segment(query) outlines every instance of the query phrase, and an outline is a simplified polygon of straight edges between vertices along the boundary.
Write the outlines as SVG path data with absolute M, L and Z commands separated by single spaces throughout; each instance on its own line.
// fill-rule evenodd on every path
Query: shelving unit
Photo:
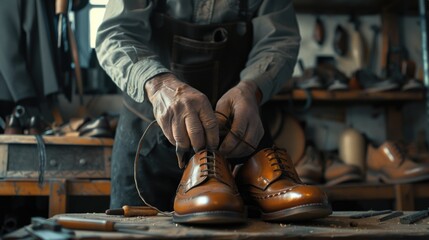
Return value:
M 284 93 L 279 94 L 273 97 L 272 104 L 284 105 L 284 101 L 302 102 L 307 101 L 311 97 L 312 102 L 315 106 L 320 104 L 338 107 L 343 110 L 348 107 L 348 104 L 355 103 L 373 104 L 382 105 L 386 110 L 386 119 L 390 120 L 385 122 L 385 126 L 388 140 L 402 140 L 402 132 L 397 129 L 402 129 L 403 123 L 403 118 L 400 106 L 406 103 L 413 102 L 426 102 L 427 119 L 429 127 L 429 100 L 426 90 L 429 86 L 429 72 L 428 63 L 423 63 L 424 67 L 423 71 L 425 86 L 425 90 L 414 92 L 407 92 L 399 91 L 370 93 L 363 90 L 337 91 L 315 90 L 307 91 L 299 89 Z M 294 0 L 295 9 L 297 13 L 320 15 L 320 14 L 333 15 L 355 15 L 357 16 L 375 14 L 379 14 L 383 16 L 387 13 L 392 15 L 399 14 L 402 16 L 420 16 L 422 31 L 415 36 L 418 37 L 422 36 L 422 50 L 423 60 L 427 52 L 427 30 L 424 23 L 426 23 L 426 0 L 351 0 L 347 1 L 339 0 L 320 1 L 316 0 Z M 386 184 L 377 184 L 361 183 L 340 185 L 328 187 L 322 185 L 321 187 L 326 191 L 331 201 L 343 201 L 384 200 L 395 201 L 395 210 L 415 210 L 415 200 L 422 198 L 429 198 L 429 185 L 427 181 L 422 183 L 404 184 L 398 184 L 394 185 Z M 385 35 L 382 44 L 382 54 L 387 54 L 388 44 L 389 41 Z M 382 67 L 386 66 L 385 59 L 382 59 Z M 429 129 L 427 138 L 429 141 Z
M 357 0 L 350 0 L 346 1 L 342 0 L 331 0 L 327 1 L 313 0 L 294 0 L 294 6 L 297 12 L 303 13 L 326 14 L 359 14 L 363 15 L 370 14 L 376 14 L 382 11 L 383 7 L 388 6 L 392 8 L 407 14 L 416 14 L 418 11 L 418 1 L 416 0 L 407 1 L 399 0 L 371 0 L 367 1 Z
M 67 213 L 67 203 L 70 196 L 110 196 L 110 180 L 84 180 L 72 179 L 66 180 L 68 179 L 49 179 L 41 186 L 36 179 L 8 179 L 0 180 L 0 196 L 47 196 L 49 199 L 49 210 L 48 214 L 50 218 L 56 214 Z

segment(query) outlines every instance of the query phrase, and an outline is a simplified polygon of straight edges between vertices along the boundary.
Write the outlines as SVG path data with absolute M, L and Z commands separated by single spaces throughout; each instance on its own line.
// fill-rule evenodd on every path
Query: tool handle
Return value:
M 56 0 L 55 3 L 55 12 L 57 15 L 60 14 L 65 14 L 67 12 L 68 4 L 68 0 Z
M 66 228 L 80 230 L 84 230 L 105 231 L 115 231 L 114 227 L 115 223 L 111 221 L 105 220 L 78 218 L 77 218 L 65 216 L 61 216 L 55 221 L 63 227 Z
M 124 214 L 122 214 L 126 217 L 141 216 L 154 216 L 158 214 L 158 211 L 147 206 L 132 206 L 124 205 L 122 208 L 124 212 Z

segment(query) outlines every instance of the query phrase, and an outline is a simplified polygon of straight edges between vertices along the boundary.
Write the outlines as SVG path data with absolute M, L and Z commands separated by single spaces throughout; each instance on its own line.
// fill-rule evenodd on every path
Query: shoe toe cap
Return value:
M 327 206 L 329 205 L 327 196 L 320 188 L 316 186 L 302 185 L 297 185 L 283 190 L 265 194 L 258 197 L 259 206 L 263 209 L 260 209 L 265 212 L 273 212 L 296 207 L 310 205 L 316 205 Z
M 243 212 L 244 208 L 243 203 L 238 193 L 218 191 L 207 191 L 196 194 L 189 198 L 184 198 L 176 197 L 174 204 L 174 208 L 176 213 L 183 214 L 187 214 L 199 212 L 209 212 L 222 211 Z

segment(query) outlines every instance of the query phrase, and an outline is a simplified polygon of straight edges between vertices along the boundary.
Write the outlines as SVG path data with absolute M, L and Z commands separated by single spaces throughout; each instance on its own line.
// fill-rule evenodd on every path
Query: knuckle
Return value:
M 208 129 L 211 130 L 209 129 L 214 129 L 218 127 L 218 120 L 215 118 L 210 118 L 203 122 L 204 128 Z

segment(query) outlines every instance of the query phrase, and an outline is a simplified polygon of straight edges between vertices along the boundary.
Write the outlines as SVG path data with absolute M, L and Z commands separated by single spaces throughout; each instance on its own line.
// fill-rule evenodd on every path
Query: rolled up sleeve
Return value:
M 261 104 L 267 101 L 280 90 L 284 83 L 291 78 L 298 54 L 301 39 L 295 13 L 293 7 L 292 0 L 287 0 L 277 1 L 265 0 L 259 9 L 256 17 L 252 20 L 254 32 L 253 39 L 253 46 L 251 51 L 245 68 L 241 73 L 240 78 L 244 81 L 254 81 L 260 89 L 263 95 Z
M 153 7 L 152 1 L 147 0 L 110 0 L 106 8 L 104 19 L 97 32 L 96 47 L 96 51 L 99 62 L 102 67 L 122 91 L 126 93 L 137 102 L 143 102 L 145 98 L 144 85 L 148 80 L 161 73 L 170 72 L 160 61 L 158 56 L 153 52 L 149 46 L 151 35 L 151 29 L 149 20 Z

